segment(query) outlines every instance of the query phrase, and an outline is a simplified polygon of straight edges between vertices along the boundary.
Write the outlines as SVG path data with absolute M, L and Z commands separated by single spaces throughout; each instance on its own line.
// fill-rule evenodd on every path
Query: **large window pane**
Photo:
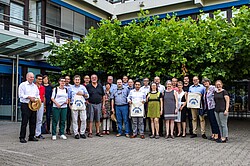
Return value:
M 61 10 L 60 10 L 61 8 L 53 4 L 49 3 L 47 3 L 46 14 L 46 22 L 47 24 L 52 25 L 57 27 L 61 27 Z
M 10 5 L 10 15 L 11 19 L 10 17 L 10 22 L 18 24 L 23 25 L 23 21 L 20 21 L 24 19 L 24 6 L 14 3 L 11 2 Z M 16 18 L 18 19 L 15 19 Z

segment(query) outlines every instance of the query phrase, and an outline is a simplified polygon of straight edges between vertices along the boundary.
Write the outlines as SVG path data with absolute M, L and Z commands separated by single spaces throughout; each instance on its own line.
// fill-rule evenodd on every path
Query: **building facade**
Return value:
M 87 34 L 90 27 L 98 28 L 98 24 L 101 19 L 119 19 L 123 25 L 129 23 L 132 19 L 136 18 L 141 9 L 150 11 L 150 15 L 159 15 L 160 19 L 166 17 L 166 15 L 174 13 L 181 18 L 186 18 L 188 15 L 195 19 L 201 10 L 206 14 L 202 17 L 213 17 L 213 11 L 220 9 L 223 17 L 230 19 L 235 14 L 231 9 L 234 5 L 236 8 L 245 5 L 249 5 L 250 0 L 0 0 L 0 90 L 0 119 L 8 119 L 17 121 L 20 117 L 20 112 L 17 97 L 17 88 L 21 81 L 25 80 L 25 75 L 29 70 L 36 74 L 40 73 L 45 74 L 56 73 L 60 74 L 60 69 L 49 65 L 46 61 L 46 57 L 49 53 L 50 47 L 50 42 L 62 44 L 70 40 L 79 40 Z

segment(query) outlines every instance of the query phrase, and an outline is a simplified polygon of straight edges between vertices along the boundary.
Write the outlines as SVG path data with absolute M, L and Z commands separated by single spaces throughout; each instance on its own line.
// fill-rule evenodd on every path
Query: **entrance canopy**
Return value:
M 35 38 L 27 36 L 23 37 L 12 35 L 10 31 L 9 34 L 1 33 L 0 34 L 0 55 L 6 55 L 8 56 L 19 55 L 19 58 L 28 59 L 32 59 L 41 54 L 51 49 L 51 48 L 50 44 L 46 44 L 40 39 Z

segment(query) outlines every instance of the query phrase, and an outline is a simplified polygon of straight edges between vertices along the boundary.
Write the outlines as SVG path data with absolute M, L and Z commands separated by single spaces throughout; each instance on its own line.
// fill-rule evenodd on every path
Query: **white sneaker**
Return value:
M 56 135 L 53 135 L 52 138 L 52 140 L 56 140 Z
M 65 135 L 61 135 L 60 138 L 60 139 L 67 140 L 67 137 Z

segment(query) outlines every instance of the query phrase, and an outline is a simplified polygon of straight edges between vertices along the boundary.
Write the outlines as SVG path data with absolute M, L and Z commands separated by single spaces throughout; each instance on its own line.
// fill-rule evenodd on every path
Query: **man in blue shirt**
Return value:
M 205 87 L 201 84 L 199 84 L 199 78 L 196 76 L 193 77 L 193 82 L 194 84 L 189 87 L 189 93 L 199 93 L 201 96 L 204 95 L 205 91 Z M 199 109 L 193 108 L 191 108 L 192 117 L 193 133 L 191 136 L 191 138 L 193 138 L 197 137 L 197 118 L 199 111 Z M 204 115 L 199 115 L 200 121 L 201 130 L 202 138 L 207 139 L 206 135 L 205 134 L 205 122 Z
M 124 85 L 123 87 L 122 81 L 123 80 L 119 79 L 117 81 L 117 87 L 111 94 L 111 109 L 113 113 L 116 112 L 117 121 L 118 127 L 118 134 L 115 136 L 120 137 L 122 134 L 122 122 L 124 122 L 125 128 L 125 136 L 128 137 L 129 137 L 129 127 L 128 110 L 128 104 L 127 102 L 128 90 Z
M 115 84 L 113 84 L 113 76 L 108 76 L 107 80 L 107 84 L 108 83 L 111 85 L 110 90 L 111 94 L 117 87 L 117 85 Z M 104 91 L 107 89 L 105 88 L 107 87 L 103 86 Z
M 75 75 L 74 78 L 74 85 L 72 85 L 69 89 L 69 93 L 70 105 L 72 112 L 72 116 L 73 130 L 75 137 L 75 139 L 79 139 L 80 137 L 84 139 L 86 139 L 85 133 L 86 127 L 86 121 L 87 117 L 86 110 L 86 106 L 84 110 L 74 110 L 72 109 L 72 105 L 74 101 L 74 97 L 77 95 L 83 96 L 84 102 L 85 105 L 85 98 L 86 100 L 89 96 L 88 92 L 84 86 L 80 84 L 81 79 L 79 75 Z M 80 135 L 79 137 L 78 126 L 78 116 L 80 116 L 81 123 L 80 130 Z

